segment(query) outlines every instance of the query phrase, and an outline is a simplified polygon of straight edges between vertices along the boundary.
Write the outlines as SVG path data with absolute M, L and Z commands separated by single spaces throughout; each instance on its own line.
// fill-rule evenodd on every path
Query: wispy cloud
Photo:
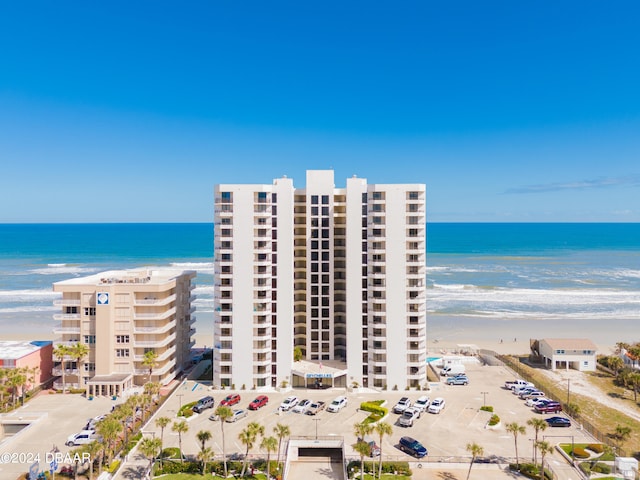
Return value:
M 640 175 L 629 175 L 620 177 L 600 177 L 596 179 L 562 183 L 555 183 L 530 185 L 509 189 L 502 193 L 509 194 L 538 193 L 571 190 L 580 190 L 596 188 L 608 188 L 622 186 L 640 186 Z

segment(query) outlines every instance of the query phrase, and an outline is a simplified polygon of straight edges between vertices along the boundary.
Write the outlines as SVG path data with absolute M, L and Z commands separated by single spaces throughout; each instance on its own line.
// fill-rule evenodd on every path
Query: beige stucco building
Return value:
M 195 331 L 193 325 L 195 321 L 192 290 L 196 273 L 191 271 L 142 269 L 109 271 L 85 277 L 53 283 L 53 291 L 62 293 L 62 298 L 53 302 L 62 309 L 54 318 L 60 322 L 53 331 L 62 337 L 57 343 L 73 345 L 79 342 L 89 347 L 89 355 L 79 363 L 69 357 L 66 362 L 65 380 L 68 387 L 86 388 L 90 395 L 119 395 L 128 388 L 151 381 L 167 384 L 188 364 Z M 143 365 L 144 353 L 152 350 L 158 355 L 149 379 L 149 368 Z M 57 358 L 53 374 L 62 375 L 62 365 Z
M 571 369 L 582 371 L 596 371 L 596 346 L 590 339 L 558 338 L 546 338 L 539 341 L 539 354 L 544 359 L 545 365 L 553 370 L 558 368 Z

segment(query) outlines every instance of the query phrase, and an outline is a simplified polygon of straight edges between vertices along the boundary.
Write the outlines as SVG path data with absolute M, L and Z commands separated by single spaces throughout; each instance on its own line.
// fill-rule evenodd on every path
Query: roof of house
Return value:
M 582 338 L 583 339 L 575 338 L 545 338 L 540 340 L 540 342 L 544 342 L 550 346 L 554 350 L 560 349 L 569 350 L 590 350 L 594 351 L 598 348 L 591 340 Z
M 52 343 L 51 341 L 12 341 L 6 340 L 4 341 L 0 341 L 0 359 L 7 360 L 16 360 L 26 356 L 42 348 L 43 347 Z

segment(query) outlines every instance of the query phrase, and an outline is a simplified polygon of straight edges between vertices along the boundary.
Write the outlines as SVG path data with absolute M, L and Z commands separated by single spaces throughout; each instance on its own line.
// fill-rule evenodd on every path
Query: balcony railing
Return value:
M 81 318 L 80 312 L 75 314 L 54 314 L 53 316 L 54 320 L 60 321 L 65 320 L 80 320 Z
M 134 320 L 149 319 L 157 319 L 162 320 L 170 317 L 176 313 L 176 309 L 177 308 L 173 307 L 168 310 L 165 310 L 161 312 L 148 312 L 142 313 L 134 312 Z
M 61 298 L 63 299 L 58 299 L 54 300 L 53 305 L 56 306 L 79 306 L 81 303 L 80 299 L 69 299 Z
M 54 327 L 53 332 L 55 334 L 80 334 L 81 330 L 80 326 L 76 327 L 63 327 L 59 324 L 58 326 Z
M 134 341 L 134 347 L 152 347 L 159 348 L 167 345 L 175 341 L 176 337 L 175 333 L 161 339 L 155 340 Z
M 149 296 L 142 298 L 137 298 L 133 301 L 135 306 L 159 306 L 168 304 L 176 300 L 176 295 L 174 294 L 164 298 L 157 298 Z

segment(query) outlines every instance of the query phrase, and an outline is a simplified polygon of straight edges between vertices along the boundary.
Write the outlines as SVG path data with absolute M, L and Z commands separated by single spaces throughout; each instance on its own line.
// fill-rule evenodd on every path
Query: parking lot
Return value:
M 357 453 L 349 446 L 356 442 L 353 426 L 365 419 L 369 413 L 359 410 L 360 402 L 383 399 L 390 411 L 401 397 L 408 396 L 413 403 L 422 395 L 445 398 L 446 406 L 440 414 L 423 413 L 412 427 L 402 428 L 397 422 L 399 415 L 390 413 L 385 420 L 393 426 L 393 434 L 382 441 L 382 453 L 385 459 L 417 461 L 397 448 L 400 437 L 407 435 L 419 440 L 428 450 L 428 456 L 419 461 L 424 464 L 429 463 L 468 462 L 467 444 L 475 442 L 484 448 L 484 456 L 489 458 L 514 459 L 514 437 L 505 430 L 506 423 L 516 422 L 524 426 L 531 417 L 546 418 L 553 414 L 537 415 L 517 397 L 503 387 L 505 381 L 514 379 L 506 368 L 471 364 L 466 366 L 470 385 L 446 385 L 444 381 L 430 384 L 430 391 L 346 392 L 342 389 L 330 390 L 291 390 L 284 392 L 267 392 L 269 403 L 257 411 L 249 411 L 247 417 L 224 425 L 227 454 L 244 453 L 245 448 L 238 439 L 239 432 L 252 420 L 264 425 L 266 434 L 272 435 L 276 423 L 289 425 L 292 436 L 344 436 L 347 457 L 357 458 Z M 40 452 L 43 458 L 55 443 L 63 453 L 71 449 L 63 445 L 68 436 L 80 430 L 88 418 L 110 411 L 113 401 L 109 398 L 96 398 L 92 402 L 80 395 L 43 395 L 34 399 L 11 416 L 42 416 L 9 443 L 3 443 L 1 452 Z M 216 406 L 230 391 L 211 390 L 205 386 L 188 380 L 178 388 L 144 428 L 144 435 L 160 436 L 160 430 L 153 421 L 160 416 L 174 418 L 180 406 L 208 395 L 214 396 Z M 218 456 L 222 453 L 220 422 L 208 420 L 215 407 L 188 419 L 189 431 L 181 437 L 185 454 L 196 454 L 200 447 L 196 439 L 196 432 L 207 429 L 213 434 L 209 445 Z M 336 396 L 347 394 L 348 405 L 336 413 L 323 411 L 313 416 L 279 410 L 280 402 L 289 395 L 323 401 L 329 404 Z M 576 424 L 568 428 L 548 428 L 542 433 L 550 443 L 592 441 Z M 533 430 L 527 426 L 527 432 L 518 439 L 520 459 L 530 459 L 533 451 Z M 27 470 L 28 465 L 4 465 L 0 466 L 0 477 L 7 478 Z M 488 428 L 487 423 L 491 413 L 478 410 L 486 401 L 502 419 L 498 427 Z M 241 402 L 231 408 L 246 408 L 255 397 L 264 392 L 239 391 Z M 168 426 L 164 433 L 164 446 L 178 446 L 178 437 Z M 252 452 L 256 454 L 260 452 L 257 446 Z
M 336 435 L 344 437 L 346 446 L 356 442 L 353 425 L 365 419 L 368 414 L 358 408 L 363 401 L 384 399 L 390 411 L 401 397 L 408 396 L 413 403 L 422 395 L 445 398 L 446 405 L 441 414 L 422 413 L 412 427 L 400 427 L 397 421 L 400 415 L 390 413 L 385 420 L 393 426 L 393 434 L 383 440 L 382 455 L 398 460 L 415 460 L 397 448 L 400 437 L 407 435 L 417 438 L 430 452 L 423 462 L 447 462 L 469 457 L 466 447 L 468 443 L 477 443 L 484 448 L 484 457 L 515 458 L 514 437 L 505 430 L 506 423 L 516 422 L 524 426 L 531 417 L 547 418 L 553 414 L 538 415 L 514 394 L 503 388 L 504 382 L 513 378 L 506 368 L 472 364 L 467 366 L 469 385 L 446 385 L 444 381 L 430 384 L 430 391 L 390 391 L 367 393 L 353 392 L 347 393 L 348 405 L 336 414 L 324 411 L 315 416 L 279 411 L 280 403 L 289 395 L 323 401 L 329 404 L 336 396 L 344 394 L 344 390 L 290 390 L 286 392 L 268 392 L 269 404 L 257 411 L 249 411 L 248 416 L 233 423 L 225 423 L 227 453 L 244 453 L 245 447 L 238 441 L 238 434 L 252 420 L 264 425 L 266 434 L 271 434 L 277 423 L 289 425 L 292 436 L 319 436 Z M 213 395 L 217 405 L 230 391 L 211 391 L 207 387 L 187 381 L 169 400 L 158 415 L 172 417 L 181 405 L 197 400 L 206 395 Z M 208 420 L 213 410 L 207 410 L 189 420 L 189 432 L 183 436 L 183 447 L 187 453 L 195 453 L 200 449 L 194 435 L 200 430 L 209 430 L 213 433 L 212 446 L 214 451 L 221 454 L 222 448 L 219 422 Z M 543 433 L 551 443 L 591 441 L 577 424 L 569 428 L 548 428 Z M 534 430 L 528 427 L 527 433 L 518 437 L 520 457 L 532 458 Z M 501 421 L 497 427 L 486 427 L 491 413 L 479 410 L 486 398 L 486 405 L 491 405 Z M 240 391 L 241 402 L 231 408 L 246 408 L 258 392 Z M 165 430 L 165 445 L 178 445 L 177 435 Z M 152 422 L 145 430 L 159 435 L 159 431 Z M 357 456 L 354 450 L 347 446 L 347 456 Z

